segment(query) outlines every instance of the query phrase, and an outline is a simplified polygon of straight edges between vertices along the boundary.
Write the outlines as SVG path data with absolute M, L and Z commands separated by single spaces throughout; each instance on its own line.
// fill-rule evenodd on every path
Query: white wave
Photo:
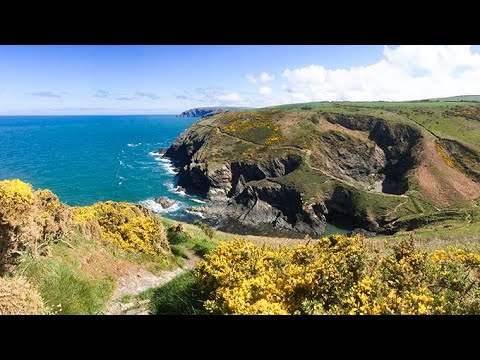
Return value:
M 118 185 L 121 186 L 123 182 L 119 182 Z
M 121 166 L 125 166 L 124 162 L 122 160 L 118 159 L 119 163 Z
M 154 151 L 147 153 L 152 156 L 156 156 L 160 155 L 157 151 Z
M 198 203 L 205 204 L 206 204 L 206 202 L 202 200 L 192 198 L 191 200 Z
M 205 215 L 204 217 L 203 213 L 191 210 L 185 209 L 185 212 L 198 216 L 201 218 L 205 218 Z
M 165 170 L 167 174 L 170 174 L 175 175 L 177 172 L 172 164 L 170 160 L 156 157 L 155 160 L 159 162 L 161 167 Z
M 171 192 L 181 196 L 186 196 L 186 195 L 185 191 L 177 189 L 180 188 L 177 186 L 176 188 L 172 182 L 166 182 L 164 183 L 163 183 L 167 188 L 169 192 Z
M 127 146 L 130 147 L 136 147 L 140 145 L 142 145 L 141 141 L 140 143 L 132 144 L 133 143 L 128 143 Z
M 176 203 L 170 207 L 164 209 L 161 204 L 158 203 L 151 199 L 146 199 L 148 200 L 140 201 L 139 203 L 146 206 L 148 208 L 153 212 L 156 213 L 166 213 L 178 211 L 182 206 L 178 203 Z
M 124 180 L 126 179 L 122 176 L 118 176 L 118 177 L 120 180 Z

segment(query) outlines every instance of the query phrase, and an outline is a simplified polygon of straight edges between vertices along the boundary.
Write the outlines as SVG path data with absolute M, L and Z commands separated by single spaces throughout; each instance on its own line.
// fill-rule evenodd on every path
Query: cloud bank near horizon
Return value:
M 473 53 L 470 46 L 445 46 L 401 46 L 394 48 L 385 45 L 383 53 L 383 59 L 376 63 L 367 66 L 333 69 L 328 69 L 320 65 L 312 65 L 300 68 L 286 69 L 282 72 L 282 77 L 285 81 L 282 85 L 282 90 L 288 93 L 291 99 L 306 101 L 332 101 L 336 100 L 359 101 L 373 101 L 377 100 L 394 101 L 413 100 L 469 94 L 480 94 L 480 54 Z
M 370 65 L 341 68 L 327 68 L 320 63 L 294 68 L 286 68 L 279 74 L 264 72 L 257 76 L 248 73 L 245 77 L 249 83 L 256 85 L 272 82 L 277 79 L 275 87 L 273 83 L 258 88 L 259 99 L 250 99 L 249 106 L 264 106 L 297 102 L 328 101 L 404 101 L 461 95 L 480 94 L 480 54 L 473 52 L 471 45 L 402 45 L 397 47 L 385 46 L 383 52 L 383 59 Z M 234 101 L 245 103 L 246 97 L 239 93 Z

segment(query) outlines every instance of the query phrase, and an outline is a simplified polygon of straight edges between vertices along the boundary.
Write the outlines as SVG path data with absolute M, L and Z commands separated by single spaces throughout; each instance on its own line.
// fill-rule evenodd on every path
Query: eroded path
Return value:
M 142 268 L 134 268 L 126 274 L 117 280 L 117 287 L 110 301 L 107 305 L 105 315 L 150 315 L 149 306 L 149 300 L 139 300 L 134 298 L 148 289 L 161 286 L 167 283 L 175 277 L 186 271 L 193 269 L 201 259 L 198 255 L 187 249 L 184 249 L 188 256 L 188 260 L 182 266 L 170 271 L 164 271 L 160 274 L 156 275 Z M 130 296 L 132 300 L 128 302 L 121 301 Z

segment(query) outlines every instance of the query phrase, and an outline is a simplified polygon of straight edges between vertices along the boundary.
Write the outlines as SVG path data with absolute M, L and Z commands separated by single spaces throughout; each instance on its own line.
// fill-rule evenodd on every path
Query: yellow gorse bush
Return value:
M 362 252 L 363 244 L 360 238 L 345 238 L 338 235 L 322 239 L 313 245 L 299 245 L 294 248 L 283 247 L 276 249 L 267 246 L 260 248 L 248 242 L 235 240 L 230 243 L 223 243 L 197 266 L 196 273 L 204 292 L 210 293 L 210 298 L 205 303 L 205 307 L 213 313 L 234 314 L 258 314 L 269 313 L 282 314 L 305 313 L 303 301 L 322 298 L 322 306 L 327 311 L 342 302 L 342 298 L 354 284 L 362 266 Z
M 48 242 L 57 240 L 69 233 L 69 224 L 71 213 L 67 206 L 61 203 L 55 195 L 49 190 L 40 190 L 34 191 L 31 185 L 17 179 L 0 181 L 0 273 L 10 270 L 12 266 L 18 263 L 19 255 L 26 252 L 30 252 L 36 255 L 43 253 Z
M 28 205 L 32 205 L 34 201 L 34 193 L 32 188 L 30 184 L 25 183 L 17 179 L 12 180 L 8 180 L 0 181 L 0 206 L 5 207 L 10 206 L 14 204 L 17 206 Z
M 150 255 L 154 255 L 169 251 L 169 247 L 165 231 L 163 226 L 158 218 L 151 215 L 147 209 L 141 205 L 137 205 L 129 203 L 106 201 L 108 202 L 100 202 L 88 207 L 79 207 L 73 208 L 73 221 L 85 232 L 91 232 L 95 236 L 99 234 L 102 239 L 113 242 L 119 245 L 122 249 L 139 251 Z
M 268 246 L 260 248 L 247 241 L 235 240 L 229 243 L 222 243 L 197 266 L 195 274 L 199 281 L 199 285 L 205 299 L 204 306 L 210 313 L 229 314 L 413 314 L 480 313 L 480 290 L 478 278 L 473 275 L 471 270 L 480 268 L 480 256 L 461 250 L 441 250 L 429 255 L 416 251 L 412 241 L 403 241 L 393 248 L 392 253 L 384 257 L 369 255 L 365 250 L 362 238 L 335 235 L 323 238 L 311 244 L 301 244 L 292 248 L 286 247 L 273 248 Z
M 442 142 L 438 140 L 435 141 L 436 149 L 436 150 L 438 154 L 447 165 L 453 168 L 456 168 L 454 158 L 446 153 L 444 146 Z
M 129 249 L 149 254 L 170 253 L 169 247 L 164 228 L 159 218 L 152 216 L 146 208 L 137 204 L 108 202 L 96 204 L 92 206 L 71 208 L 60 202 L 57 196 L 47 189 L 34 191 L 32 186 L 17 179 L 0 181 L 0 274 L 11 271 L 18 263 L 22 254 L 43 255 L 48 253 L 48 244 L 70 237 L 78 227 L 84 234 L 96 238 L 100 238 L 117 243 L 124 249 Z

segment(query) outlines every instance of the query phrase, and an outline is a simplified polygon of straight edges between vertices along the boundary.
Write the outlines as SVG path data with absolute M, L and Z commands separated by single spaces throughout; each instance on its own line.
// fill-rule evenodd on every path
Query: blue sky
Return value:
M 404 100 L 475 93 L 480 95 L 480 58 L 478 46 L 257 46 L 197 46 L 0 46 L 0 114 L 175 114 L 192 107 L 221 105 L 244 106 L 265 106 L 291 102 L 347 100 Z

